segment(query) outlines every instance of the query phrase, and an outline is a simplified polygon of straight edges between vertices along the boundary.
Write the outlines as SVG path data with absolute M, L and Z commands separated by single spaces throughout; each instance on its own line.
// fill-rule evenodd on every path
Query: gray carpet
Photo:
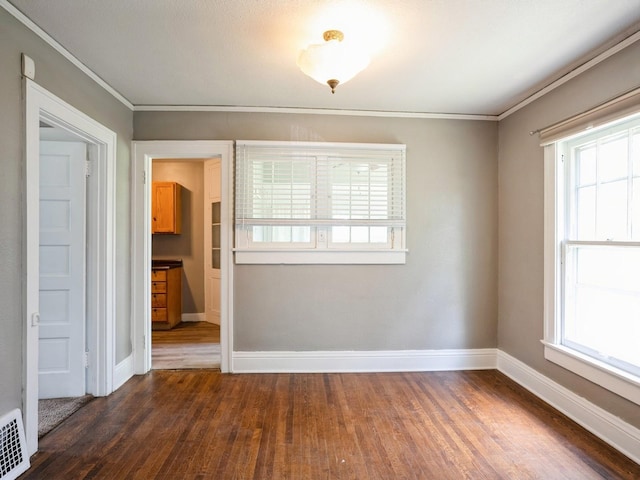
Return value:
M 94 398 L 92 395 L 86 395 L 81 397 L 69 398 L 45 399 L 39 400 L 38 405 L 38 437 L 40 438 L 53 429 L 75 412 Z

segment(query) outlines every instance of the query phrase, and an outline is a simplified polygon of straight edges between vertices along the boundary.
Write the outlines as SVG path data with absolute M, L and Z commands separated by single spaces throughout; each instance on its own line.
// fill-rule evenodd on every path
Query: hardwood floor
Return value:
M 204 322 L 181 322 L 170 330 L 152 330 L 152 346 L 168 344 L 183 343 L 188 343 L 192 344 L 199 343 L 220 343 L 220 326 L 212 323 Z
M 94 400 L 41 440 L 40 451 L 32 459 L 32 468 L 21 478 L 30 479 L 475 479 L 565 479 L 640 478 L 640 467 L 496 371 L 353 374 L 263 374 L 225 375 L 208 370 L 156 371 L 134 378 L 111 396 Z
M 204 322 L 182 322 L 170 330 L 152 330 L 152 369 L 181 369 L 220 368 L 221 357 L 220 344 L 220 325 Z

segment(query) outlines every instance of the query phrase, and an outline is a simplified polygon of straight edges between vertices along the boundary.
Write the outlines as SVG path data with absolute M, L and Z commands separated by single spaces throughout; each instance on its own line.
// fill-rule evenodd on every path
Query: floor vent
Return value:
M 0 418 L 0 480 L 13 480 L 29 468 L 30 464 L 26 446 L 26 443 L 20 410 L 16 409 Z

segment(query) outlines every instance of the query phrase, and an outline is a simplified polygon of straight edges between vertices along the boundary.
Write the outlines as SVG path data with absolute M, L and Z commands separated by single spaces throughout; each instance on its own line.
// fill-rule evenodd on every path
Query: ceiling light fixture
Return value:
M 343 42 L 344 36 L 340 30 L 327 30 L 323 36 L 325 43 L 309 45 L 298 57 L 297 64 L 304 73 L 320 83 L 329 85 L 333 94 L 338 84 L 343 84 L 352 78 L 369 64 L 369 56 L 362 50 L 347 42 Z

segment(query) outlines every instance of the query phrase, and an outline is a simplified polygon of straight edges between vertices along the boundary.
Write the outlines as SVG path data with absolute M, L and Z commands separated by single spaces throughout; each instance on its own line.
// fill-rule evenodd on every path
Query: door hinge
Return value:
M 89 353 L 90 352 L 86 351 L 84 353 L 84 367 L 87 368 L 89 367 Z
M 143 184 L 146 184 L 146 171 L 143 171 Z
M 89 160 L 87 159 L 85 163 L 85 175 L 86 177 L 90 177 L 91 173 L 91 164 Z

